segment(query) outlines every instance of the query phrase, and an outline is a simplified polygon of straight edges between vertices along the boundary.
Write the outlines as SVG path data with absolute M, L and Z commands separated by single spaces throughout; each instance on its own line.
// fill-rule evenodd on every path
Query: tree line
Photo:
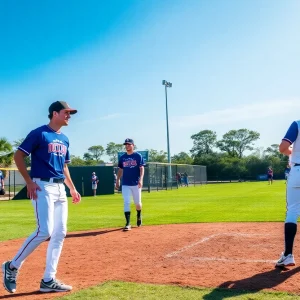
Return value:
M 177 164 L 188 164 L 203 165 L 207 166 L 207 172 L 208 178 L 220 178 L 224 177 L 239 178 L 249 178 L 266 173 L 267 166 L 272 166 L 275 176 L 283 173 L 288 161 L 288 157 L 281 154 L 278 149 L 279 144 L 273 144 L 265 149 L 259 148 L 255 148 L 255 142 L 260 139 L 260 134 L 254 130 L 245 129 L 231 130 L 224 134 L 219 140 L 215 131 L 206 129 L 192 135 L 193 146 L 189 153 L 183 152 L 171 156 L 172 163 Z M 98 165 L 105 162 L 101 159 L 106 154 L 109 158 L 110 162 L 116 165 L 118 158 L 118 152 L 124 151 L 124 145 L 111 142 L 104 147 L 101 145 L 94 145 L 89 147 L 82 157 L 80 156 L 71 155 L 71 166 L 87 166 Z M 13 151 L 20 145 L 24 139 L 20 139 L 11 143 L 5 138 L 0 138 L 0 166 L 5 167 L 10 166 L 13 161 Z M 162 150 L 148 149 L 142 149 L 149 151 L 149 162 L 154 162 L 167 163 L 167 152 Z M 30 164 L 30 157 L 26 162 L 29 167 Z

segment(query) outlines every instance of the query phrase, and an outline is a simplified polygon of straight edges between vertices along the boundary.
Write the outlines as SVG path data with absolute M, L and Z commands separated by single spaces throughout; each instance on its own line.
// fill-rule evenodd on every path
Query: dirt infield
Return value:
M 96 230 L 87 232 L 69 233 L 66 239 L 58 271 L 57 277 L 67 283 L 73 285 L 75 291 L 109 280 L 117 280 L 142 283 L 167 284 L 209 287 L 223 287 L 235 289 L 284 291 L 296 293 L 300 292 L 300 267 L 295 267 L 285 271 L 274 268 L 275 261 L 279 256 L 283 246 L 283 223 L 200 223 L 196 224 L 154 226 L 146 226 L 139 228 L 134 228 L 128 232 L 123 232 L 119 229 Z M 23 265 L 18 280 L 17 293 L 13 295 L 13 299 L 50 299 L 64 294 L 43 294 L 38 292 L 39 284 L 45 264 L 45 254 L 47 243 L 44 243 L 33 253 Z M 0 243 L 0 258 L 1 262 L 10 258 L 19 249 L 23 239 Z M 300 260 L 300 245 L 296 237 L 295 248 L 295 258 Z M 0 300 L 12 296 L 1 287 L 0 292 Z

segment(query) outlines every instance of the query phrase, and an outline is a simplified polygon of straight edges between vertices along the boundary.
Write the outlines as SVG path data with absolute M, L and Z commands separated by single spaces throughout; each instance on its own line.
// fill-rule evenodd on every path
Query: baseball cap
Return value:
M 123 145 L 130 144 L 134 144 L 134 143 L 133 139 L 127 138 L 126 138 L 124 143 L 123 144 Z
M 50 114 L 54 112 L 58 112 L 64 109 L 70 112 L 70 114 L 74 114 L 77 113 L 77 110 L 70 107 L 67 102 L 63 101 L 56 101 L 51 104 L 49 108 L 49 112 Z

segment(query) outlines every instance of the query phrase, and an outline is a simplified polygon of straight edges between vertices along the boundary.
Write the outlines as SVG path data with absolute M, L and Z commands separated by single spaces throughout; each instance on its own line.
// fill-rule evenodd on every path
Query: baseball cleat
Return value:
M 139 228 L 142 224 L 142 219 L 141 218 L 137 218 L 137 225 Z
M 294 257 L 292 254 L 289 254 L 286 256 L 285 257 L 283 252 L 279 260 L 277 261 L 276 266 L 277 267 L 278 267 L 295 266 L 295 262 Z
M 126 225 L 123 229 L 123 231 L 127 231 L 131 230 L 131 225 Z
M 51 281 L 47 282 L 46 282 L 43 280 L 41 280 L 40 287 L 40 291 L 43 292 L 64 292 L 71 291 L 73 286 L 67 285 L 61 282 L 56 279 L 52 279 Z
M 15 293 L 16 291 L 16 281 L 18 273 L 18 269 L 14 268 L 13 270 L 9 268 L 11 261 L 7 261 L 2 264 L 3 278 L 3 284 L 5 289 L 10 293 Z

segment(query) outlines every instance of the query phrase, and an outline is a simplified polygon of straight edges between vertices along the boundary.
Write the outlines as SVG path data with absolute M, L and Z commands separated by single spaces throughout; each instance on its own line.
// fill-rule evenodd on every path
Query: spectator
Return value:
M 92 179 L 91 177 L 92 184 L 93 196 L 95 197 L 96 195 L 97 185 L 99 181 L 98 177 L 97 177 L 95 172 L 92 172 Z
M 291 169 L 290 170 L 290 166 L 288 163 L 287 166 L 286 166 L 284 174 L 285 174 L 285 181 L 286 179 L 285 184 L 287 181 L 287 180 L 289 173 Z
M 183 175 L 183 177 L 184 185 L 188 187 L 189 184 L 188 179 L 188 174 L 185 172 Z
M 0 169 L 0 189 L 4 189 L 4 176 L 2 171 Z
M 116 186 L 117 176 L 114 170 L 114 189 L 116 189 Z
M 176 178 L 178 186 L 182 186 L 181 174 L 178 172 L 176 174 Z
M 273 183 L 273 171 L 271 167 L 269 167 L 267 173 L 269 185 Z

